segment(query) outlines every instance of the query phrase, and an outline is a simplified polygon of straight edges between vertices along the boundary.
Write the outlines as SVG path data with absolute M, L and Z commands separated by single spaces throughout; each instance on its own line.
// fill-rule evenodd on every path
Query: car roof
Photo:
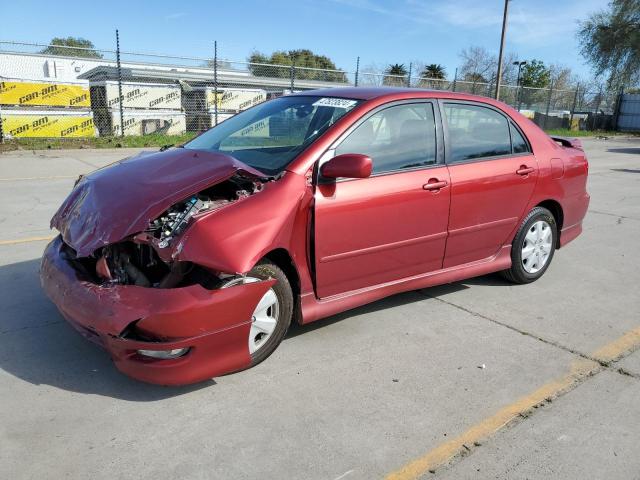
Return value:
M 299 96 L 315 96 L 341 98 L 347 98 L 361 100 L 370 100 L 382 97 L 403 97 L 410 96 L 418 98 L 426 98 L 439 97 L 469 99 L 473 98 L 484 101 L 491 100 L 486 97 L 464 93 L 453 92 L 445 90 L 440 90 L 404 87 L 338 87 L 334 88 L 330 88 L 300 91 L 293 94 Z
M 384 96 L 391 96 L 399 94 L 411 92 L 419 96 L 434 92 L 434 90 L 421 89 L 415 88 L 387 87 L 338 87 L 334 88 L 327 88 L 323 89 L 299 91 L 293 94 L 299 96 L 313 96 L 345 98 L 364 100 L 369 100 Z
M 337 87 L 323 89 L 300 91 L 292 94 L 298 96 L 317 96 L 322 97 L 345 98 L 366 101 L 364 102 L 374 101 L 377 103 L 383 103 L 390 101 L 426 98 L 437 98 L 447 100 L 473 101 L 498 108 L 512 117 L 518 113 L 504 102 L 484 96 L 461 92 L 454 92 L 447 90 L 442 90 L 401 87 Z

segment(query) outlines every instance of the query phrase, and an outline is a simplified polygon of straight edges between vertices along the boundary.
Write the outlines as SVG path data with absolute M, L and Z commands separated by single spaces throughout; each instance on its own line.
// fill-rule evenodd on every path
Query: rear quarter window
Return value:
M 523 136 L 514 124 L 510 122 L 511 137 L 512 145 L 514 154 L 526 153 L 530 152 L 530 148 L 527 142 Z

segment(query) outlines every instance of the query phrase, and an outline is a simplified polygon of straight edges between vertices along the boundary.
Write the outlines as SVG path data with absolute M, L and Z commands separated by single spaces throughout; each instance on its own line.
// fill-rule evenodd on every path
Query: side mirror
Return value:
M 329 178 L 366 178 L 370 176 L 372 172 L 372 159 L 366 155 L 349 153 L 336 156 L 322 165 L 320 171 L 322 177 Z

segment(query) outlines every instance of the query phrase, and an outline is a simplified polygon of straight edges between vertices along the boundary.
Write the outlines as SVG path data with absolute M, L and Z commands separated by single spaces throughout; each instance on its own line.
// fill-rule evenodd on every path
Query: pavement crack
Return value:
M 627 370 L 622 367 L 618 367 L 615 371 L 621 375 L 631 377 L 640 380 L 640 374 L 635 373 Z
M 8 330 L 0 331 L 0 335 L 2 335 L 14 333 L 25 330 L 41 328 L 53 325 L 64 323 L 64 321 L 62 320 L 56 320 L 58 321 L 54 321 L 36 325 L 32 325 Z
M 567 352 L 595 362 L 605 366 L 602 362 L 584 353 L 555 341 L 540 336 L 522 329 L 516 327 L 474 311 L 465 307 L 456 304 L 438 297 L 430 295 L 423 291 L 419 292 L 428 297 L 441 302 L 458 309 L 477 317 L 486 320 L 503 327 L 518 333 L 529 337 L 551 346 L 558 348 Z
M 480 313 L 435 296 L 429 294 L 422 290 L 417 291 L 426 297 L 433 299 L 477 317 L 486 320 L 495 324 L 531 338 L 553 347 L 560 349 L 566 352 L 596 363 L 607 370 L 624 375 L 635 377 L 640 379 L 640 376 L 614 366 L 614 364 L 618 362 L 635 351 L 635 349 L 627 352 L 618 358 L 611 360 L 603 360 L 570 347 L 553 340 L 548 339 L 487 316 Z
M 631 220 L 640 221 L 640 218 L 633 217 L 607 212 L 597 210 L 589 209 L 588 212 L 591 213 L 602 215 L 617 217 L 619 219 L 626 219 Z

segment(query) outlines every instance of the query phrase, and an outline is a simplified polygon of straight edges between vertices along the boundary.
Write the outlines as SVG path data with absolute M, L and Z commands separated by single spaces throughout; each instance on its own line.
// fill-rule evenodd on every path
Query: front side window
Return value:
M 431 165 L 436 163 L 436 127 L 433 107 L 432 103 L 416 103 L 399 105 L 387 108 L 372 115 L 357 127 L 336 149 L 336 155 L 351 153 L 365 154 L 373 159 L 373 173 L 378 173 L 419 167 Z
M 504 116 L 489 108 L 474 105 L 450 103 L 444 103 L 444 109 L 449 132 L 450 148 L 450 154 L 449 161 L 458 162 L 475 159 L 511 154 L 511 140 L 508 121 Z
M 309 96 L 285 96 L 264 103 L 233 116 L 184 145 L 188 149 L 216 151 L 228 154 L 248 165 L 270 175 L 274 175 L 284 170 L 293 159 L 320 136 L 339 119 L 358 105 L 360 101 L 341 98 Z

